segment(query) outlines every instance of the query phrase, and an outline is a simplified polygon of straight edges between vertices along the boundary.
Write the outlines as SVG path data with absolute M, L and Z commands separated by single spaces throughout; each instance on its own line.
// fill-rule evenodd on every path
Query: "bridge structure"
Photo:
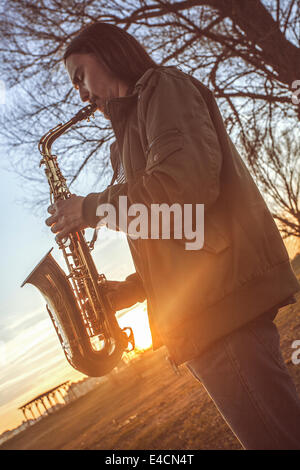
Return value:
M 45 411 L 47 415 L 54 411 L 54 407 L 59 403 L 58 399 L 58 395 L 62 400 L 64 404 L 66 403 L 65 398 L 63 391 L 67 392 L 70 391 L 74 398 L 76 398 L 74 391 L 70 387 L 71 381 L 67 381 L 37 396 L 20 407 L 19 408 L 23 413 L 26 422 L 30 420 L 36 420 L 39 416 L 41 417 Z M 31 413 L 32 418 L 28 417 L 27 413 Z M 37 417 L 34 413 L 34 411 L 39 413 Z M 43 410 L 41 412 L 40 406 Z

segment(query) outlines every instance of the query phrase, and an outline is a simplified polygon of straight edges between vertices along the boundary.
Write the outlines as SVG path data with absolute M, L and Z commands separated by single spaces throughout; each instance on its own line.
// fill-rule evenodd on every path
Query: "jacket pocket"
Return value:
M 177 129 L 170 129 L 161 134 L 154 139 L 152 141 L 149 145 L 147 151 L 147 157 L 146 172 L 150 172 L 165 159 L 172 154 L 177 151 L 183 148 L 183 134 Z

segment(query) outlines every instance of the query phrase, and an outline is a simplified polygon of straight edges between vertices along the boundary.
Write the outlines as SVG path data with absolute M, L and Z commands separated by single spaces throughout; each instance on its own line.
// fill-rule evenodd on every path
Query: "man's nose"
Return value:
M 89 101 L 89 93 L 85 88 L 81 86 L 80 88 L 79 86 L 79 90 L 80 98 L 83 102 Z

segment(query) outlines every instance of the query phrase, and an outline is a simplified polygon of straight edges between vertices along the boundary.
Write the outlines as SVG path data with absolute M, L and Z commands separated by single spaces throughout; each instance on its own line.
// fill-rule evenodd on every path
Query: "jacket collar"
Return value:
M 140 90 L 147 82 L 151 76 L 155 69 L 153 68 L 149 68 L 140 78 L 135 84 L 129 91 L 129 92 L 130 93 L 123 97 L 113 98 L 107 101 L 106 104 L 107 109 L 109 110 L 113 108 L 115 109 L 118 105 L 123 109 L 125 108 L 132 103 L 136 99 L 139 94 Z
M 146 71 L 129 91 L 129 94 L 123 97 L 113 98 L 105 102 L 106 113 L 109 117 L 115 131 L 117 130 L 118 123 L 125 117 L 131 108 L 136 102 L 141 89 L 147 82 L 154 71 L 154 68 L 151 68 Z
M 156 69 L 154 68 L 149 68 L 140 78 L 136 83 L 134 87 L 134 91 L 137 91 L 146 84 L 149 79 L 153 73 Z

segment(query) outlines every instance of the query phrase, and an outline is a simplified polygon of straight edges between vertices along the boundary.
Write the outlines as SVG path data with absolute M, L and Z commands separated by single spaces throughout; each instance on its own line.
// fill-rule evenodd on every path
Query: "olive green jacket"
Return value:
M 96 210 L 100 203 L 111 203 L 117 208 L 120 194 L 128 196 L 128 204 L 142 203 L 149 207 L 154 203 L 204 204 L 204 247 L 199 250 L 185 250 L 185 240 L 169 239 L 128 239 L 137 274 L 129 280 L 143 286 L 148 303 L 148 312 L 154 348 L 165 343 L 172 358 L 178 365 L 199 355 L 215 341 L 277 305 L 289 303 L 289 297 L 299 290 L 299 285 L 291 267 L 288 255 L 274 220 L 243 161 L 229 138 L 213 95 L 206 87 L 194 78 L 173 67 L 160 67 L 147 71 L 136 84 L 131 94 L 108 101 L 106 111 L 110 118 L 117 142 L 111 146 L 111 159 L 117 181 L 101 193 L 90 193 L 84 200 L 83 215 L 90 226 L 95 227 L 97 223 Z M 144 297 L 140 293 L 137 301 Z

